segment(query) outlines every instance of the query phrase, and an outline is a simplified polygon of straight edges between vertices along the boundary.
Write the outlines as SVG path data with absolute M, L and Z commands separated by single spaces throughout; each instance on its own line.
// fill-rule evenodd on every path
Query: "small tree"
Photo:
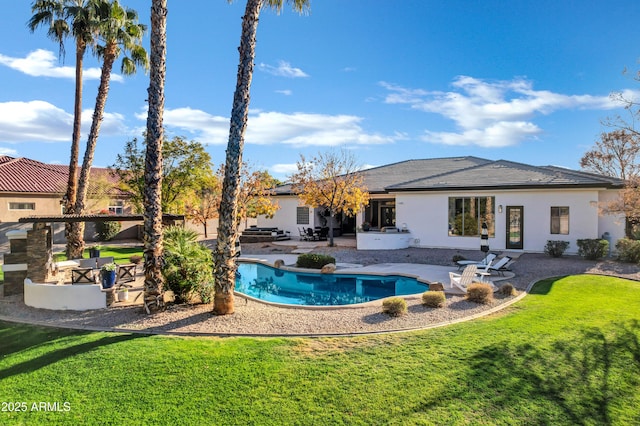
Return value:
M 640 134 L 624 128 L 602 133 L 600 140 L 596 142 L 595 147 L 584 154 L 580 161 L 580 165 L 584 170 L 625 180 L 625 186 L 617 199 L 599 206 L 604 214 L 623 214 L 626 218 L 625 232 L 628 238 L 632 236 L 634 226 L 640 223 L 640 166 L 637 162 L 640 151 Z
M 297 165 L 298 172 L 293 174 L 290 178 L 293 190 L 299 197 L 302 204 L 315 208 L 323 208 L 329 212 L 329 245 L 334 246 L 334 239 L 332 221 L 339 212 L 348 216 L 355 215 L 369 203 L 369 195 L 364 183 L 364 177 L 358 172 L 359 168 L 353 155 L 342 149 L 339 153 L 331 151 L 326 153 L 321 153 L 307 161 L 303 155 Z
M 200 187 L 203 179 L 212 174 L 211 158 L 201 143 L 196 141 L 187 141 L 181 137 L 174 137 L 173 139 L 164 141 L 162 147 L 163 162 L 162 167 L 162 178 L 161 204 L 163 213 L 182 213 L 189 194 Z M 138 212 L 144 211 L 142 205 L 145 188 L 145 149 L 138 146 L 138 139 L 134 138 L 126 143 L 124 154 L 117 155 L 115 164 L 110 167 L 113 173 L 118 176 L 122 184 L 122 190 L 129 194 L 132 203 Z
M 266 171 L 262 170 L 254 170 L 244 162 L 241 169 L 238 200 L 237 225 L 249 218 L 254 218 L 260 215 L 273 216 L 279 207 L 270 197 L 272 193 L 271 189 L 279 182 Z M 222 183 L 224 176 L 224 164 L 218 168 L 215 175 L 206 176 L 201 180 L 198 188 L 193 191 L 186 206 L 186 216 L 193 222 L 203 224 L 205 235 L 207 238 L 207 220 L 218 217 L 218 212 L 222 191 Z

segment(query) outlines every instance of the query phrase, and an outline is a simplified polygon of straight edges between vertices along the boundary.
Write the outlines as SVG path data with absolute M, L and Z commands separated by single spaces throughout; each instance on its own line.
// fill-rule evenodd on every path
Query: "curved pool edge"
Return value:
M 390 296 L 366 302 L 342 305 L 314 305 L 288 304 L 266 301 L 246 294 L 238 291 L 234 290 L 234 294 L 238 295 L 252 301 L 286 309 L 328 310 L 345 309 L 354 309 L 365 308 L 373 306 L 381 305 L 382 301 L 391 297 L 400 297 L 409 300 L 421 299 L 423 292 L 408 295 Z M 258 263 L 272 268 L 291 272 L 312 273 L 320 275 L 331 275 L 334 273 L 324 274 L 317 269 L 303 268 L 284 265 L 278 268 L 271 262 L 257 258 L 253 258 L 246 256 L 238 257 L 238 263 Z M 398 276 L 406 278 L 415 279 L 419 282 L 428 285 L 433 282 L 418 275 L 398 272 L 379 272 L 363 271 L 356 274 L 387 277 L 392 276 Z M 445 294 L 454 295 L 462 294 L 454 291 L 447 291 L 445 288 Z M 348 272 L 344 274 L 355 274 L 355 272 Z M 338 268 L 336 272 L 341 273 Z

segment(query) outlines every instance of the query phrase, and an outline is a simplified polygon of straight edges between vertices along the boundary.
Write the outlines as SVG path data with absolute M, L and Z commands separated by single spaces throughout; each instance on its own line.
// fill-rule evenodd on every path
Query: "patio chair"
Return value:
M 96 276 L 93 268 L 74 268 L 71 272 L 72 284 L 96 284 Z
M 306 229 L 307 236 L 307 240 L 310 241 L 315 241 L 317 238 L 318 234 L 315 233 L 313 229 L 309 227 L 309 228 Z
M 299 235 L 301 240 L 306 241 L 308 241 L 308 236 L 306 230 L 303 228 L 298 227 Z
M 79 259 L 73 259 L 78 262 L 79 266 L 79 268 L 90 268 L 94 269 L 97 267 L 97 263 L 96 258 L 91 258 L 85 259 L 87 258 L 83 258 Z
M 472 283 L 476 277 L 477 267 L 476 265 L 467 265 L 463 271 L 461 275 L 453 272 L 449 272 L 450 282 L 450 288 L 456 287 L 466 293 L 468 285 Z
M 320 229 L 320 230 L 317 234 L 318 239 L 322 241 L 326 241 L 328 239 L 329 229 L 328 227 L 324 227 Z
M 509 268 L 510 262 L 512 262 L 512 258 L 508 256 L 504 256 L 504 257 L 500 259 L 494 263 L 487 266 L 486 271 L 491 273 L 494 271 L 498 273 L 503 276 L 505 271 L 511 271 Z
M 101 257 L 97 258 L 97 268 L 99 269 L 106 264 L 110 263 L 114 263 L 114 257 Z
M 458 269 L 460 270 L 464 267 L 470 265 L 475 265 L 480 268 L 485 267 L 490 264 L 493 260 L 497 258 L 497 254 L 493 253 L 488 253 L 486 257 L 480 261 L 468 260 L 461 260 L 456 262 L 457 266 L 458 264 Z
M 131 263 L 129 264 L 122 264 L 118 265 L 117 270 L 117 282 L 119 286 L 124 286 L 131 287 L 123 283 L 135 281 L 136 268 L 136 264 Z

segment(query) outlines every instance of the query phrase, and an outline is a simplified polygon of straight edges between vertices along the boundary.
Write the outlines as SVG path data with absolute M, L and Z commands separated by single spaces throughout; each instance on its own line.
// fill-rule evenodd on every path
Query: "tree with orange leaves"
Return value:
M 353 155 L 344 150 L 339 153 L 335 152 L 320 153 L 308 160 L 302 154 L 297 165 L 298 171 L 290 177 L 292 184 L 293 191 L 298 194 L 301 204 L 315 208 L 325 208 L 329 213 L 329 246 L 334 246 L 334 239 L 332 221 L 339 212 L 348 216 L 353 216 L 363 209 L 369 202 L 369 194 L 366 188 L 363 175 L 358 172 L 360 168 L 357 164 Z

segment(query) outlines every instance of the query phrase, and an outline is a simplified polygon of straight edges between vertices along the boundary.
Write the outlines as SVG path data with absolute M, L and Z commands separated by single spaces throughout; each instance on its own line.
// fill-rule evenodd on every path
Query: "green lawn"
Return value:
M 143 247 L 101 246 L 100 257 L 114 257 L 115 263 L 129 263 L 129 257 L 135 254 L 142 256 L 143 252 Z M 54 260 L 55 262 L 67 260 L 67 258 L 63 251 L 58 253 L 54 253 Z M 83 257 L 88 258 L 90 257 L 88 247 L 84 252 Z
M 222 425 L 339 424 L 489 424 L 618 424 L 623 425 L 640 424 L 640 283 L 602 276 L 575 276 L 537 283 L 532 294 L 501 313 L 471 322 L 420 332 L 353 338 L 304 339 L 268 338 L 184 338 L 106 333 L 85 333 L 0 323 L 0 401 L 26 403 L 27 412 L 0 412 L 0 424 L 218 424 Z M 44 412 L 32 410 L 34 402 L 57 402 L 66 412 Z

